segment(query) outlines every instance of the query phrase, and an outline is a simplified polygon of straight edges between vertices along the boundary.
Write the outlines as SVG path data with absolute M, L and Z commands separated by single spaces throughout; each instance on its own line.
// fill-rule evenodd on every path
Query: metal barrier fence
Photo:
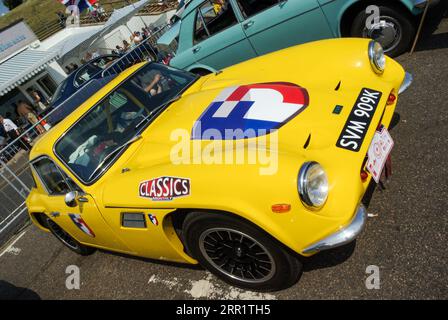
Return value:
M 163 56 L 166 52 L 165 51 L 163 55 L 157 47 L 157 40 L 169 29 L 169 25 L 164 25 L 160 30 L 153 34 L 131 50 L 125 53 L 120 59 L 116 61 L 103 71 L 102 76 L 107 76 L 119 73 L 130 66 L 141 61 L 158 61 L 162 60 Z M 174 54 L 173 51 L 169 53 Z
M 46 120 L 51 119 L 52 115 L 65 105 L 80 105 L 85 99 L 79 99 L 78 95 L 75 93 L 61 104 L 39 119 L 38 123 L 34 124 L 19 135 L 15 136 L 8 144 L 3 144 L 0 140 L 0 245 L 12 234 L 16 232 L 21 223 L 27 220 L 25 200 L 34 184 L 28 160 L 28 153 L 32 146 L 50 127 Z M 136 63 L 149 60 L 160 60 L 161 58 L 159 51 L 156 46 L 156 41 L 170 26 L 165 26 L 155 34 L 152 35 L 137 46 L 126 53 L 103 71 L 102 76 L 116 74 L 120 73 L 126 68 Z

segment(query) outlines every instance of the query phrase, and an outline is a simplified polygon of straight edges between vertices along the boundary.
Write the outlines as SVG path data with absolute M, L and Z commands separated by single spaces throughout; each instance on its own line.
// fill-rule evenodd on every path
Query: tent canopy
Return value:
M 58 58 L 58 53 L 51 51 L 41 51 L 28 48 L 13 56 L 0 64 L 0 96 L 2 96 L 33 77 L 35 75 L 42 71 L 46 66 Z

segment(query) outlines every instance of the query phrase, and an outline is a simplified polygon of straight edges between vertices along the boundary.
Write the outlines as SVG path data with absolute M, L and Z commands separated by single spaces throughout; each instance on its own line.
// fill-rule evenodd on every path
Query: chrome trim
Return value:
M 382 74 L 384 73 L 384 69 L 381 69 L 380 65 L 379 67 L 377 61 L 375 58 L 374 51 L 375 45 L 377 42 L 373 40 L 369 42 L 368 49 L 368 54 L 370 63 L 373 70 L 376 74 Z
M 311 210 L 317 210 L 321 208 L 325 204 L 327 199 L 321 204 L 323 205 L 318 206 L 314 205 L 310 199 L 307 193 L 307 184 L 306 175 L 308 171 L 312 166 L 317 165 L 318 165 L 324 170 L 320 164 L 318 162 L 314 161 L 309 161 L 311 162 L 305 162 L 301 167 L 299 171 L 298 178 L 297 187 L 300 198 L 305 207 Z M 327 193 L 327 197 L 328 199 L 328 191 Z
M 303 250 L 303 252 L 308 254 L 317 252 L 341 246 L 350 242 L 356 238 L 363 229 L 366 221 L 367 212 L 364 206 L 361 203 L 357 209 L 356 213 L 350 223 L 338 231 L 325 238 L 314 243 Z
M 407 72 L 405 73 L 405 77 L 400 87 L 398 94 L 400 94 L 406 91 L 411 85 L 413 81 L 413 75 Z

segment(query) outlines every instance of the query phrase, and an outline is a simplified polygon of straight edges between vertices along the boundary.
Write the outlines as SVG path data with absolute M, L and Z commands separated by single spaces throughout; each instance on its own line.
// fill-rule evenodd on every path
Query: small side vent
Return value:
M 341 81 L 340 80 L 335 88 L 335 91 L 338 91 L 340 89 L 341 85 Z
M 304 149 L 308 149 L 307 148 L 309 145 L 311 139 L 311 135 L 310 133 L 303 147 Z
M 123 227 L 134 228 L 146 228 L 146 224 L 145 217 L 143 213 L 127 213 L 123 212 L 122 215 L 122 225 Z

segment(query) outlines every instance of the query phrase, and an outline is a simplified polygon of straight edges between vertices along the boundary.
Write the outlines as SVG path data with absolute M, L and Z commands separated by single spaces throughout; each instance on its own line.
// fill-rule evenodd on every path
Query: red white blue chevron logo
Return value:
M 202 140 L 211 130 L 218 131 L 225 141 L 229 135 L 225 132 L 241 130 L 245 139 L 267 134 L 281 127 L 305 109 L 309 103 L 309 98 L 307 90 L 295 84 L 293 83 L 264 83 L 238 86 L 226 88 L 212 102 L 194 125 L 192 132 L 191 138 L 197 140 Z M 239 139 L 237 136 L 231 135 L 235 139 Z
M 69 214 L 69 216 L 75 225 L 82 231 L 91 237 L 95 237 L 95 236 L 94 232 L 90 228 L 85 222 L 79 214 Z

